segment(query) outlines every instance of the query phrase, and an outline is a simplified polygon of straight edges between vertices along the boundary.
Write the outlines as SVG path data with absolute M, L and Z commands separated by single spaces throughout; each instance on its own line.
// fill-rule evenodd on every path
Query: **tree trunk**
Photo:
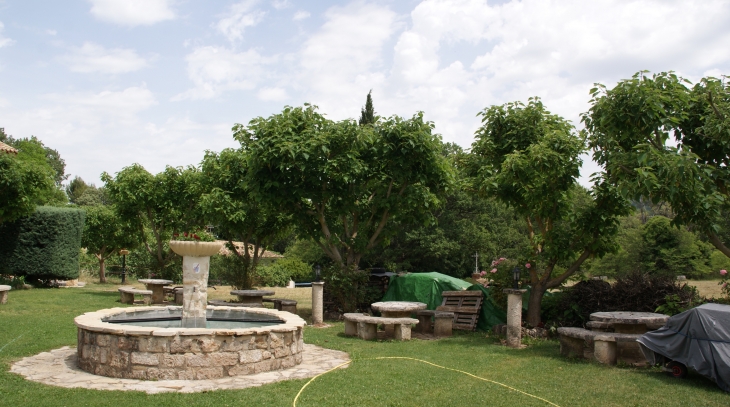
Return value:
M 105 272 L 105 259 L 102 255 L 98 257 L 99 261 L 99 267 L 100 267 L 99 271 L 100 283 L 102 283 L 102 284 L 107 282 Z
M 541 321 L 541 304 L 543 296 L 547 289 L 546 285 L 542 283 L 532 285 L 528 302 L 528 306 L 527 317 L 526 321 L 530 326 L 535 327 L 539 325 Z

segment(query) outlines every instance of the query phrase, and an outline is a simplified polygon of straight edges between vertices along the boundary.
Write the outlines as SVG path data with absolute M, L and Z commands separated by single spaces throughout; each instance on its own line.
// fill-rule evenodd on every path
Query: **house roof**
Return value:
M 18 150 L 2 142 L 0 142 L 0 152 L 5 153 L 13 154 L 17 154 L 18 152 Z
M 283 258 L 284 256 L 278 253 L 271 251 L 266 250 L 259 258 L 268 259 L 274 259 Z M 223 243 L 223 247 L 220 249 L 219 254 L 224 255 L 230 255 L 230 250 L 226 246 L 227 241 L 221 240 L 216 240 L 217 243 Z M 242 254 L 244 250 L 244 245 L 242 242 L 238 242 L 234 241 L 233 243 L 236 248 L 238 252 Z M 249 250 L 251 254 L 254 249 L 253 245 L 249 244 Z

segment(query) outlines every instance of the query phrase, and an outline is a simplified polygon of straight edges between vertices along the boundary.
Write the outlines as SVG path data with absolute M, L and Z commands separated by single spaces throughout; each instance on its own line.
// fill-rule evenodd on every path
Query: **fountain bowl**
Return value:
M 302 362 L 304 320 L 295 314 L 271 309 L 216 306 L 208 306 L 206 311 L 215 321 L 217 316 L 228 315 L 235 319 L 243 314 L 254 319 L 267 320 L 266 326 L 225 327 L 213 328 L 160 327 L 137 325 L 133 322 L 147 319 L 151 316 L 177 315 L 182 313 L 181 307 L 161 306 L 157 307 L 136 307 L 104 309 L 79 315 L 74 321 L 78 329 L 78 341 L 77 354 L 79 367 L 92 374 L 118 378 L 154 380 L 202 380 L 244 375 L 289 368 Z M 133 320 L 124 324 L 118 323 L 123 320 Z

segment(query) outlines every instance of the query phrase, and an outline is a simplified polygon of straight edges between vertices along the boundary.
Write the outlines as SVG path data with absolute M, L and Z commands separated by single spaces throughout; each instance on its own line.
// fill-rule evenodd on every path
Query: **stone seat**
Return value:
M 145 290 L 139 289 L 132 287 L 122 287 L 118 288 L 121 296 L 120 302 L 126 304 L 134 304 L 134 296 L 139 295 L 143 296 L 143 301 L 145 305 L 151 304 L 152 300 L 152 294 L 153 294 L 151 290 Z
M 8 293 L 11 290 L 11 286 L 7 285 L 0 285 L 0 304 L 4 304 L 7 303 Z
M 361 337 L 361 339 L 370 340 L 376 339 L 377 335 L 377 324 L 394 325 L 395 340 L 411 340 L 411 325 L 420 322 L 416 319 L 412 318 L 391 318 L 370 316 L 366 314 L 350 313 L 344 314 L 345 326 L 345 335 Z
M 261 301 L 266 302 L 270 302 L 274 304 L 274 308 L 277 310 L 289 312 L 296 314 L 297 312 L 297 301 L 288 299 L 278 298 L 265 298 Z
M 431 310 L 419 310 L 415 312 L 418 319 L 418 327 L 421 333 L 428 334 L 432 334 L 436 337 L 444 337 L 452 335 L 453 326 L 453 322 L 455 314 L 451 312 Z
M 633 334 L 593 331 L 575 327 L 561 327 L 557 329 L 560 336 L 560 351 L 562 356 L 577 356 L 589 359 L 596 359 L 598 362 L 606 364 L 616 364 L 617 359 L 619 352 L 617 348 L 617 344 L 626 344 L 625 346 L 630 348 L 624 351 L 623 360 L 637 362 L 633 353 L 626 352 L 634 348 L 635 341 L 643 334 Z

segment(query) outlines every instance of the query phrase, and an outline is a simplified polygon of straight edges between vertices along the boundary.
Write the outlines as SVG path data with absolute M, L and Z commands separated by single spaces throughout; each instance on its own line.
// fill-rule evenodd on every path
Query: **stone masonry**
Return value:
M 296 315 L 280 311 L 265 309 L 256 310 L 262 314 L 274 315 L 285 322 L 272 326 L 240 329 L 160 328 L 113 324 L 101 321 L 105 317 L 122 312 L 133 313 L 136 308 L 118 308 L 87 313 L 74 319 L 78 329 L 77 350 L 79 367 L 87 372 L 109 377 L 150 380 L 202 380 L 252 374 L 290 368 L 302 363 L 304 321 Z M 229 307 L 210 307 L 216 309 L 224 310 Z M 154 308 L 145 306 L 145 311 Z

